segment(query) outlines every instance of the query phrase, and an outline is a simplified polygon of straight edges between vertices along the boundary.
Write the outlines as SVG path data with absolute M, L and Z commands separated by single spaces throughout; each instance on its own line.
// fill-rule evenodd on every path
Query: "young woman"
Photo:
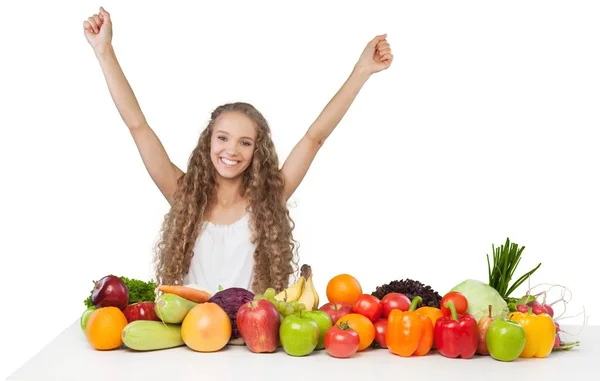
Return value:
M 148 124 L 119 64 L 112 46 L 112 25 L 109 13 L 101 7 L 99 13 L 88 18 L 83 24 L 84 33 L 100 64 L 112 98 L 137 147 L 148 173 L 171 207 L 164 221 L 156 255 L 156 280 L 158 284 L 194 284 L 214 293 L 218 287 L 242 287 L 259 294 L 269 287 L 279 291 L 287 287 L 293 270 L 295 241 L 292 234 L 294 224 L 289 215 L 287 201 L 302 181 L 318 151 L 346 113 L 360 90 L 371 75 L 390 67 L 393 57 L 386 35 L 379 35 L 369 42 L 356 63 L 349 77 L 294 148 L 281 168 L 271 138 L 270 127 L 261 113 L 251 105 L 241 102 L 222 105 L 214 110 L 192 153 L 185 173 L 173 164 L 160 141 Z

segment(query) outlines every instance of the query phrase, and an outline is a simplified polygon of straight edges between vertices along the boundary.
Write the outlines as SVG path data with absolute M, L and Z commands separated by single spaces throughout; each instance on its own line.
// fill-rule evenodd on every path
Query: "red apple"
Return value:
M 140 320 L 151 320 L 160 321 L 160 319 L 157 315 L 155 311 L 155 303 L 150 301 L 143 302 L 139 302 L 135 303 L 129 305 L 122 310 L 127 319 L 129 323 L 133 321 Z
M 281 322 L 280 314 L 274 304 L 265 299 L 260 299 L 247 302 L 238 309 L 236 316 L 236 323 L 242 339 L 245 343 L 249 350 L 255 353 L 270 353 L 275 351 L 279 345 L 279 330 Z
M 343 316 L 352 312 L 352 305 L 348 303 L 340 302 L 342 303 L 335 303 L 329 302 L 331 303 L 324 304 L 319 310 L 326 312 L 332 320 L 332 324 L 335 325 L 338 320 Z
M 119 277 L 112 275 L 107 275 L 97 282 L 96 283 L 91 296 L 91 300 L 95 307 L 99 308 L 104 307 L 116 307 L 122 310 L 129 304 L 129 292 L 124 282 Z
M 405 295 L 401 293 L 394 293 L 389 293 L 384 296 L 381 301 L 382 307 L 383 305 L 382 317 L 387 318 L 393 309 L 398 309 L 402 311 L 408 311 L 411 304 L 411 300 Z

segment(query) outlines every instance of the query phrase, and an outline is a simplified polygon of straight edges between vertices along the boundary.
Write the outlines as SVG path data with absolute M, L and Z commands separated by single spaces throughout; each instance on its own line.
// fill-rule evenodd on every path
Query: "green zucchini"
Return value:
M 190 310 L 198 304 L 198 303 L 189 300 L 172 293 L 164 293 L 157 297 L 155 304 L 155 311 L 160 320 L 166 323 L 178 324 L 182 323 L 185 317 Z
M 186 345 L 181 336 L 181 325 L 177 324 L 169 324 L 161 321 L 145 320 L 136 320 L 126 325 L 122 332 L 122 340 L 126 347 L 139 351 L 147 351 L 165 349 Z

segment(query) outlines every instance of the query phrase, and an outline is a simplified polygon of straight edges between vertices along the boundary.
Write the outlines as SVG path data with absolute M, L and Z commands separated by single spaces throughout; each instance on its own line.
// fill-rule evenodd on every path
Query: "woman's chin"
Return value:
M 218 167 L 217 172 L 220 177 L 228 180 L 232 180 L 237 178 L 241 176 L 243 172 L 239 172 L 239 170 L 235 169 L 227 169 L 219 168 Z

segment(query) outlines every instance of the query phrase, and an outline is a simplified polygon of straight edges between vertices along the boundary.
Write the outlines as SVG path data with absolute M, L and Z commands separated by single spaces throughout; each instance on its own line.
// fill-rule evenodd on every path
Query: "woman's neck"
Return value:
M 217 197 L 216 203 L 221 207 L 227 207 L 232 206 L 238 204 L 243 201 L 243 197 L 241 194 L 242 183 L 241 178 L 229 179 L 220 178 L 217 183 L 218 184 Z

